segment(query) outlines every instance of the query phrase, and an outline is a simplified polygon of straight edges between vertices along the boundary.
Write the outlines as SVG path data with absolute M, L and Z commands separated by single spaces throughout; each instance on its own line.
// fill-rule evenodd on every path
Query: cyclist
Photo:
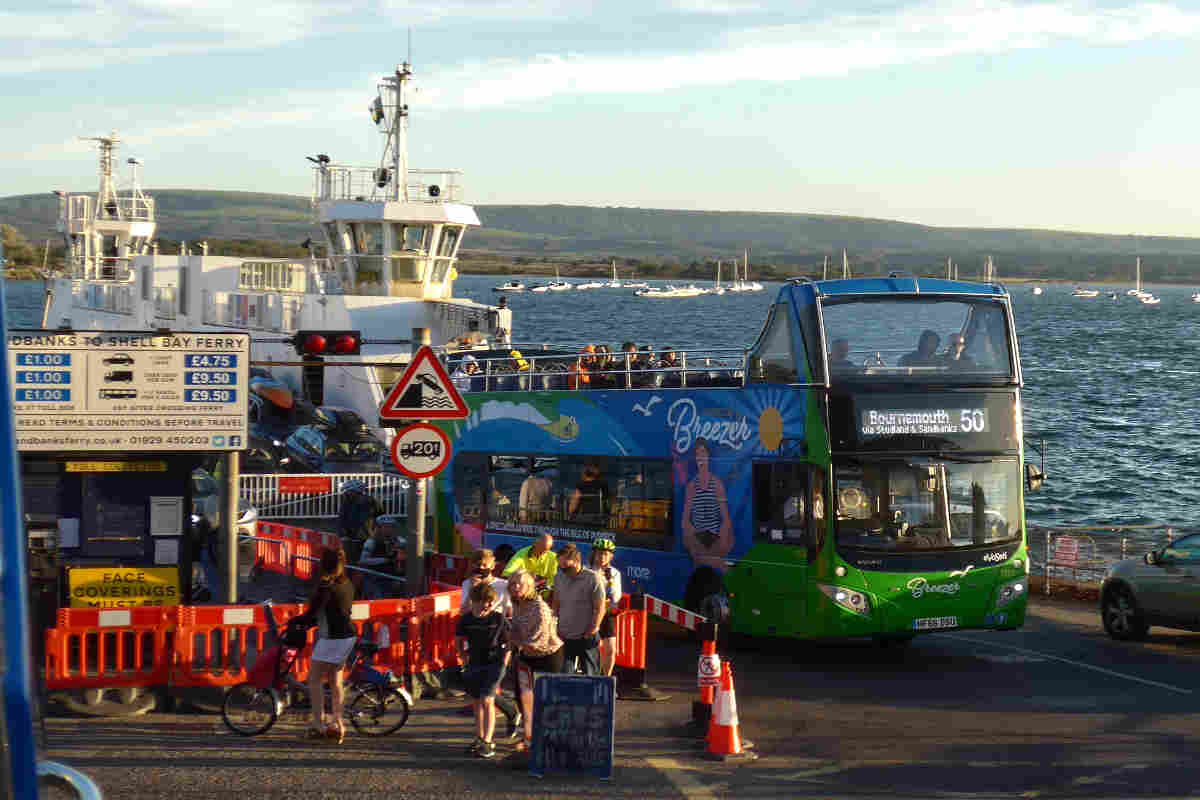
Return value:
M 598 632 L 602 676 L 611 676 L 614 668 L 617 649 L 617 641 L 614 617 L 622 596 L 621 574 L 619 570 L 611 566 L 615 551 L 615 543 L 609 538 L 599 538 L 593 542 L 590 557 L 590 566 L 599 576 L 606 595 L 607 603 L 607 610 Z
M 375 519 L 383 513 L 382 505 L 368 491 L 364 481 L 353 479 L 346 482 L 342 487 L 342 501 L 338 519 L 338 533 L 343 541 L 343 546 L 347 547 L 350 560 L 355 562 L 363 544 L 371 535 L 375 527 Z

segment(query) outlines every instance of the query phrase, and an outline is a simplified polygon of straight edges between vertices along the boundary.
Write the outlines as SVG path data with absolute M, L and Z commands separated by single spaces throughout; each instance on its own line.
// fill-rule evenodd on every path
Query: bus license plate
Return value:
M 946 617 L 918 618 L 914 620 L 913 626 L 915 630 L 926 630 L 945 629 L 958 627 L 957 617 L 952 616 Z

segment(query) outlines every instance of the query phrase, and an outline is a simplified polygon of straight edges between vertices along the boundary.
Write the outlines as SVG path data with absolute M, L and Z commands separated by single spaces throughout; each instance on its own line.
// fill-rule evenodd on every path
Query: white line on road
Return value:
M 950 634 L 940 634 L 945 638 L 961 641 L 992 648 L 1003 649 L 1064 663 L 1083 669 L 1127 680 L 1133 682 L 1164 689 L 1174 692 L 1187 695 L 1193 694 L 1193 690 L 1143 678 L 1050 654 L 1019 647 L 981 640 L 965 636 Z
M 677 759 L 655 757 L 646 759 L 648 764 L 662 773 L 681 793 L 687 800 L 717 800 L 717 796 L 706 786 L 690 774 Z

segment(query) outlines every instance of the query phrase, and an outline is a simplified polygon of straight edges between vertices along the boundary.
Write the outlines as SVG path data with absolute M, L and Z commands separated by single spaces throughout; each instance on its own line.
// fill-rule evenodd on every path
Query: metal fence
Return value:
M 405 478 L 384 473 L 350 473 L 346 474 L 245 474 L 239 476 L 239 489 L 241 497 L 257 509 L 259 519 L 269 520 L 303 518 L 337 518 L 341 503 L 341 487 L 348 481 L 354 479 L 362 481 L 367 486 L 367 491 L 379 501 L 385 514 L 405 516 L 409 481 Z
M 1052 581 L 1080 586 L 1099 586 L 1109 566 L 1124 559 L 1144 556 L 1148 552 L 1165 547 L 1170 541 L 1193 531 L 1163 524 L 1153 525 L 1070 527 L 1052 527 L 1030 526 L 1028 530 L 1029 551 L 1032 573 L 1044 576 L 1045 593 L 1050 594 Z

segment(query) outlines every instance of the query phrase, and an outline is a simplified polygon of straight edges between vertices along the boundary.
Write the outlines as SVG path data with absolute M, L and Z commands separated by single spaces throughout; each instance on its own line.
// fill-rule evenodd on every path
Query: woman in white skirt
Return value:
M 354 588 L 345 571 L 346 558 L 344 550 L 325 549 L 321 556 L 321 574 L 311 597 L 309 608 L 300 618 L 311 624 L 315 622 L 318 627 L 319 636 L 312 653 L 309 675 L 310 700 L 312 708 L 312 724 L 305 735 L 309 738 L 324 738 L 341 743 L 345 735 L 343 715 L 344 703 L 343 667 L 357 640 L 357 635 L 351 621 L 351 610 L 354 599 Z M 332 697 L 332 719 L 326 723 L 324 709 L 324 681 L 328 676 Z

